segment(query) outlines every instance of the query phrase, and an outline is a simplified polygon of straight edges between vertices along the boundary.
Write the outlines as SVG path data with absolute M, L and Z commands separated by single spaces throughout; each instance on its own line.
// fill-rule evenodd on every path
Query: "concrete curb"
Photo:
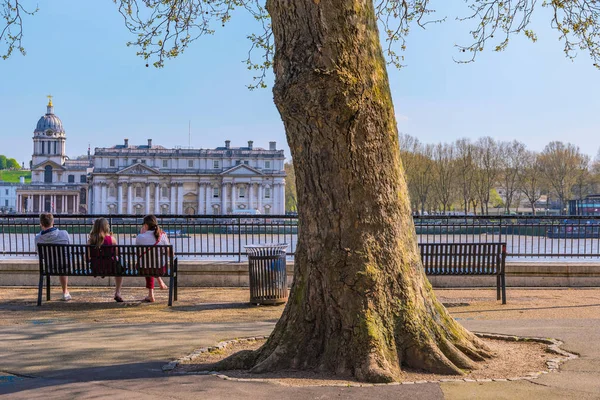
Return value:
M 407 385 L 429 383 L 437 383 L 460 382 L 468 383 L 477 382 L 501 382 L 537 379 L 542 375 L 559 371 L 560 365 L 565 362 L 579 357 L 579 355 L 574 353 L 568 352 L 559 347 L 564 343 L 557 339 L 551 338 L 527 337 L 479 332 L 473 332 L 477 337 L 499 340 L 543 343 L 547 345 L 547 351 L 560 357 L 550 359 L 546 361 L 547 371 L 528 372 L 527 376 L 518 377 L 475 379 L 464 378 L 410 381 L 371 384 L 369 383 L 363 383 L 306 385 L 304 386 L 325 387 L 368 387 L 392 385 Z M 266 340 L 269 336 L 259 336 L 257 337 L 243 338 L 220 342 L 215 346 L 201 348 L 184 357 L 172 361 L 162 367 L 163 372 L 172 372 L 181 362 L 192 361 L 204 353 L 225 348 L 230 345 L 247 341 Z M 295 386 L 280 382 L 275 379 L 256 379 L 236 378 L 230 377 L 218 371 L 199 371 L 195 372 L 173 372 L 173 374 L 182 375 L 212 375 L 224 380 L 228 380 L 242 382 L 261 382 L 278 384 L 284 386 Z

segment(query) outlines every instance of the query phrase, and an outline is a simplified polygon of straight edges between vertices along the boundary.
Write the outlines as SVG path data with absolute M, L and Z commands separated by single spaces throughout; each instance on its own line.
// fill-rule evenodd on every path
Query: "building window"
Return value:
M 58 154 L 57 149 L 57 142 L 54 142 L 54 154 Z
M 9 192 L 7 188 L 5 191 L 6 196 L 7 194 L 7 197 L 9 193 L 7 192 Z
M 213 167 L 214 169 L 218 169 L 220 168 L 219 163 L 219 161 L 217 160 L 213 160 Z
M 239 188 L 239 198 L 245 198 L 246 196 L 246 188 L 247 187 L 243 186 Z
M 48 165 L 45 167 L 44 174 L 44 183 L 52 183 L 52 167 Z
M 266 198 L 271 198 L 271 189 L 267 187 L 266 189 L 265 187 L 265 191 L 264 196 Z
M 138 186 L 138 187 L 135 188 L 135 196 L 139 198 L 143 197 L 142 196 L 142 188 Z
M 168 168 L 168 160 L 162 160 L 162 167 L 164 168 Z
M 271 169 L 271 162 L 269 161 L 265 161 L 265 169 Z
M 194 167 L 194 163 L 193 160 L 188 160 L 188 166 L 189 168 L 193 168 Z
M 213 198 L 219 198 L 220 194 L 220 189 L 218 187 L 214 187 L 213 190 Z
M 111 167 L 115 167 L 116 163 L 115 164 L 115 159 L 110 159 L 109 162 L 109 166 Z
M 81 175 L 80 178 L 80 183 L 85 183 L 87 182 L 86 175 Z
M 87 201 L 86 196 L 87 193 L 85 189 L 81 189 L 80 192 L 80 204 L 86 204 Z
M 110 198 L 111 197 L 116 197 L 116 191 L 114 186 L 109 186 L 109 190 L 108 190 Z
M 8 200 L 5 200 L 5 207 L 8 207 Z
M 41 142 L 41 154 L 44 154 L 45 146 L 45 142 Z
M 164 198 L 168 198 L 169 196 L 169 194 L 168 187 L 164 186 L 162 188 L 162 197 Z
M 245 166 L 246 165 L 249 165 L 249 161 L 245 160 L 247 161 L 244 161 Z
M 140 160 L 142 164 L 146 165 L 146 160 L 144 159 L 145 160 Z
M 240 165 L 241 163 L 240 159 L 239 161 L 238 159 L 236 162 L 236 165 Z
M 271 211 L 270 207 L 265 207 L 264 212 L 264 213 L 268 215 L 272 212 Z
M 74 183 L 75 181 L 75 176 L 73 175 L 68 175 L 68 183 Z

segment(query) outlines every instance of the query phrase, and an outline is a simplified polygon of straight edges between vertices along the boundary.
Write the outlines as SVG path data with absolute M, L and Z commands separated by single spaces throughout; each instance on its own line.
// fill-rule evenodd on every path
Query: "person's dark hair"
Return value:
M 40 224 L 45 227 L 49 228 L 53 226 L 54 220 L 53 215 L 50 213 L 41 213 L 39 219 L 40 217 Z
M 149 231 L 153 231 L 155 237 L 158 241 L 163 232 L 159 226 L 158 223 L 157 218 L 153 215 L 146 215 L 143 220 L 143 224 L 147 225 Z

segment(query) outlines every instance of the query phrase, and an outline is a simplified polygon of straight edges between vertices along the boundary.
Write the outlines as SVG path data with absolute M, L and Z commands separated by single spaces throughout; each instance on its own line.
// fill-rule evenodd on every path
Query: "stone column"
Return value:
M 184 191 L 182 182 L 177 185 L 177 213 L 180 214 L 184 214 L 183 204 L 184 200 L 183 193 Z
M 221 208 L 220 212 L 223 216 L 224 215 L 227 213 L 226 204 L 227 206 L 227 184 L 225 183 L 222 184 L 221 197 Z
M 159 183 L 155 183 L 155 210 L 155 214 L 160 214 L 160 187 Z
M 197 214 L 204 214 L 204 205 L 205 195 L 204 193 L 206 189 L 206 186 L 204 182 L 198 182 L 198 192 L 197 197 L 198 203 L 197 210 Z
M 279 195 L 279 184 L 274 184 L 272 187 L 272 194 L 271 192 L 272 198 L 272 211 L 273 215 L 278 213 Z
M 150 214 L 150 201 L 151 203 L 150 194 L 150 184 L 148 183 L 146 183 L 146 197 L 145 210 L 146 215 Z
M 176 186 L 172 183 L 171 182 L 170 191 L 170 205 L 169 210 L 170 214 L 176 214 L 176 193 L 175 195 Z
M 133 188 L 131 183 L 128 183 L 127 188 L 127 214 L 132 214 L 132 192 Z
M 262 214 L 263 212 L 263 208 L 262 204 L 263 198 L 263 186 L 262 184 L 258 184 L 258 209 Z
M 79 193 L 75 196 L 74 213 L 74 214 L 78 214 L 79 212 L 79 207 L 80 197 Z
M 93 198 L 93 204 L 91 209 L 91 213 L 94 214 L 98 214 L 100 213 L 99 208 L 100 198 L 100 194 L 98 186 L 99 186 L 97 182 L 94 182 L 92 186 Z M 63 194 L 61 202 L 61 206 L 64 213 L 64 196 Z
M 42 213 L 44 211 L 42 207 L 42 203 L 43 201 L 42 197 L 43 197 L 40 193 L 38 196 L 38 207 L 39 213 Z
M 278 185 L 278 193 L 279 205 L 278 203 L 279 210 L 279 214 L 283 215 L 284 213 L 285 215 L 285 197 L 284 186 L 281 182 Z
M 237 197 L 237 187 L 235 183 L 232 183 L 231 203 L 231 207 L 232 211 L 236 209 Z
M 212 200 L 211 200 L 213 195 L 212 190 L 213 192 L 213 187 L 208 183 L 206 184 L 205 193 L 205 203 L 204 201 L 205 207 L 204 212 L 205 214 L 209 214 L 209 210 L 212 215 L 212 210 L 211 203 L 212 205 Z
M 64 215 L 66 212 L 66 195 L 62 195 L 61 198 L 61 211 Z M 94 189 L 94 193 L 98 192 L 96 191 L 98 190 Z
M 100 203 L 99 212 L 101 214 L 105 214 L 108 212 L 107 191 L 107 186 L 105 182 L 101 183 L 101 199 Z
M 254 209 L 254 182 L 253 184 L 252 182 L 248 184 L 248 194 L 247 192 L 249 204 L 249 209 L 252 210 Z
M 123 183 L 117 183 L 117 214 L 122 214 L 123 212 Z

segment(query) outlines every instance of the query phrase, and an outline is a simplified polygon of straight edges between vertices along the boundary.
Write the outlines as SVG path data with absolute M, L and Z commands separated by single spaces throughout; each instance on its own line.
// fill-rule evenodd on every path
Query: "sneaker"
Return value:
M 65 301 L 70 301 L 72 298 L 70 294 L 68 293 L 64 294 L 63 293 L 62 300 Z

